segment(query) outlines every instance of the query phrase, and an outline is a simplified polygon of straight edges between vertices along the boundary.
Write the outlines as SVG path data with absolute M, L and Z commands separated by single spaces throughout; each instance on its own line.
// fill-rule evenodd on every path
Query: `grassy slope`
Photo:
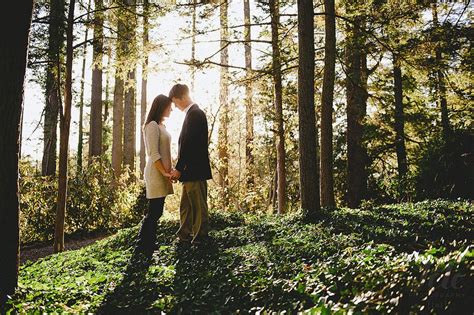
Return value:
M 340 209 L 323 215 L 318 224 L 304 224 L 298 214 L 279 218 L 275 217 L 212 213 L 212 243 L 202 248 L 181 248 L 174 245 L 173 238 L 178 225 L 177 221 L 162 221 L 158 229 L 158 248 L 149 262 L 130 262 L 132 247 L 138 227 L 123 230 L 111 237 L 79 250 L 51 256 L 21 268 L 19 289 L 9 306 L 18 311 L 58 311 L 110 313 L 123 311 L 132 312 L 168 312 L 211 311 L 304 310 L 311 309 L 316 313 L 327 310 L 344 312 L 350 309 L 358 311 L 442 311 L 447 308 L 456 313 L 474 311 L 472 299 L 473 285 L 473 219 L 474 207 L 468 202 L 429 201 L 413 204 L 400 204 L 367 209 Z

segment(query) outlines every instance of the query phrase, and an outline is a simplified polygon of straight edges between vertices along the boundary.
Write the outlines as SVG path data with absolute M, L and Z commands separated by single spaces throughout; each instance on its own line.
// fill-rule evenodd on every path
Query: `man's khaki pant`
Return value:
M 197 237 L 208 236 L 208 225 L 209 219 L 208 215 L 207 194 L 207 181 L 190 181 L 188 182 L 183 182 L 183 188 L 180 205 L 180 227 L 177 233 L 180 239 L 185 240 L 193 238 L 193 240 Z

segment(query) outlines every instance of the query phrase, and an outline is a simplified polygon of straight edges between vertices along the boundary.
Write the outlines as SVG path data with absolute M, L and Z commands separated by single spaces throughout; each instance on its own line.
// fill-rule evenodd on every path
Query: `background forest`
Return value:
M 470 1 L 324 0 L 159 1 L 143 0 L 39 0 L 34 2 L 27 54 L 24 103 L 19 130 L 19 176 L 7 177 L 17 182 L 19 205 L 0 218 L 0 231 L 9 238 L 19 234 L 21 265 L 18 276 L 7 270 L 19 270 L 18 246 L 11 248 L 0 278 L 0 301 L 9 293 L 6 310 L 61 312 L 163 311 L 168 312 L 212 311 L 307 310 L 322 313 L 342 310 L 396 312 L 414 311 L 472 313 L 474 306 L 466 302 L 473 285 L 474 122 L 472 26 L 473 7 Z M 179 209 L 180 184 L 174 184 L 176 194 L 167 199 L 165 215 L 158 228 L 157 252 L 152 263 L 139 271 L 131 265 L 133 241 L 147 205 L 142 176 L 145 154 L 141 128 L 152 100 L 178 82 L 189 85 L 192 99 L 205 111 L 209 124 L 209 148 L 213 177 L 208 185 L 213 247 L 182 252 L 172 241 Z M 172 136 L 172 153 L 176 158 L 179 133 L 185 115 L 175 108 L 165 123 Z M 81 250 L 63 252 L 71 240 L 108 237 Z M 55 255 L 29 261 L 31 249 L 50 246 Z M 10 73 L 7 52 L 1 73 Z M 4 123 L 14 123 L 4 114 Z M 143 283 L 139 293 L 134 284 Z M 13 159 L 2 164 L 14 166 Z
M 125 181 L 120 191 L 107 184 L 122 176 L 140 179 L 145 160 L 141 131 L 147 107 L 158 93 L 166 93 L 176 81 L 190 85 L 195 100 L 207 112 L 210 128 L 210 150 L 214 176 L 210 191 L 212 208 L 259 212 L 286 212 L 300 207 L 300 171 L 314 181 L 320 176 L 321 203 L 323 207 L 346 206 L 357 207 L 364 201 L 380 204 L 438 198 L 472 198 L 474 185 L 473 148 L 472 50 L 470 41 L 472 8 L 464 3 L 443 4 L 382 1 L 339 1 L 325 5 L 335 9 L 335 16 L 324 15 L 324 2 L 314 2 L 314 79 L 315 130 L 307 131 L 318 136 L 318 149 L 304 156 L 319 163 L 300 167 L 299 127 L 308 130 L 298 121 L 298 41 L 296 1 L 268 2 L 202 2 L 170 4 L 141 2 L 79 1 L 75 5 L 73 28 L 72 118 L 69 161 L 70 188 L 67 220 L 75 215 L 87 217 L 95 224 L 68 221 L 71 229 L 114 226 L 131 218 L 120 209 L 128 209 L 117 194 L 137 194 L 136 181 Z M 51 235 L 55 213 L 55 197 L 59 141 L 59 125 L 64 98 L 62 87 L 65 80 L 67 5 L 63 0 L 37 1 L 34 9 L 24 121 L 22 163 L 23 221 L 32 226 L 23 230 Z M 176 109 L 167 124 L 173 135 L 173 149 L 176 157 L 177 140 L 183 117 Z M 99 215 L 107 216 L 102 220 L 92 219 Z M 177 203 L 167 208 L 175 212 Z M 33 234 L 23 240 L 35 240 Z

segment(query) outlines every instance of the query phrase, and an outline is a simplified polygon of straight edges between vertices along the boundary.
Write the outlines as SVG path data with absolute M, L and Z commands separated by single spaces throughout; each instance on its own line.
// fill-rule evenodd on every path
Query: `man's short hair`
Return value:
M 169 98 L 172 99 L 173 97 L 180 98 L 180 99 L 186 95 L 189 94 L 189 89 L 187 85 L 183 84 L 175 84 L 171 89 L 169 93 Z

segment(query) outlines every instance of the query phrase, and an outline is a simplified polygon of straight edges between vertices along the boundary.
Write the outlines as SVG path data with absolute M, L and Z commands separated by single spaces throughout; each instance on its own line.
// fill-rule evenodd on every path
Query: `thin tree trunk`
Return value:
M 123 161 L 124 165 L 128 166 L 133 173 L 135 170 L 135 158 L 136 146 L 135 142 L 136 136 L 136 125 L 135 121 L 136 115 L 136 101 L 135 97 L 136 85 L 135 69 L 128 73 L 127 77 L 127 81 L 124 98 L 124 148 Z
M 196 26 L 197 6 L 197 0 L 193 0 L 193 4 L 192 23 L 192 36 L 191 55 L 191 59 L 193 63 L 195 60 L 196 54 L 195 56 L 196 48 L 196 32 L 197 34 Z M 194 91 L 195 87 L 195 74 L 196 68 L 193 64 L 193 66 L 191 66 L 191 91 Z
M 74 18 L 75 0 L 70 0 L 68 12 L 68 19 L 66 37 L 66 67 L 64 97 L 65 99 L 64 108 L 60 115 L 60 143 L 59 166 L 58 186 L 57 209 L 55 227 L 55 234 L 53 250 L 56 253 L 64 250 L 64 227 L 66 208 L 68 173 L 68 152 L 72 99 L 72 75 L 73 53 L 73 34 Z
M 111 44 L 108 44 L 106 48 L 107 52 L 106 80 L 105 85 L 105 97 L 103 115 L 103 121 L 102 144 L 102 153 L 105 154 L 108 150 L 110 142 L 109 137 L 110 139 L 110 131 L 109 126 L 110 106 L 110 85 L 111 73 L 112 65 L 111 67 L 112 59 L 112 49 Z
M 143 126 L 145 122 L 146 117 L 147 103 L 147 83 L 148 61 L 148 23 L 148 2 L 149 1 L 145 0 L 143 10 L 143 43 L 144 57 L 142 65 L 142 69 L 141 96 L 141 126 Z M 142 128 L 140 128 L 141 132 L 140 139 L 140 175 L 143 179 L 143 172 L 145 167 L 146 161 L 145 147 Z
M 89 139 L 89 158 L 100 156 L 102 152 L 102 92 L 102 78 L 103 74 L 102 69 L 103 47 L 103 25 L 104 21 L 103 12 L 103 0 L 94 0 L 95 5 L 94 22 L 93 58 L 91 101 L 90 130 Z
M 314 89 L 314 60 L 315 56 L 314 45 L 313 6 L 312 0 L 298 0 L 298 48 L 299 54 L 298 77 L 298 107 L 299 129 L 299 158 L 300 192 L 301 206 L 310 216 L 314 216 L 320 209 L 318 174 L 317 167 L 317 134 L 315 114 Z
M 127 68 L 128 69 L 124 92 L 124 128 L 123 151 L 123 162 L 124 166 L 128 166 L 133 173 L 135 170 L 135 160 L 136 144 L 135 145 L 136 136 L 136 66 L 134 62 L 130 60 L 128 63 Z M 126 43 L 126 56 L 134 54 L 136 30 L 136 19 L 135 10 L 136 12 L 135 0 L 126 0 L 128 7 L 125 13 L 127 17 L 126 26 L 126 31 L 124 35 Z
M 367 80 L 366 59 L 366 54 L 362 51 L 361 16 L 354 18 L 354 23 L 350 26 L 347 35 L 346 52 L 347 75 L 346 79 L 347 117 L 347 132 L 346 136 L 347 142 L 347 185 L 348 187 L 346 199 L 349 207 L 355 208 L 359 206 L 364 196 L 366 187 L 366 174 L 365 170 L 366 158 L 366 153 L 362 143 L 363 127 L 363 120 L 365 115 L 366 97 L 366 92 L 365 88 Z
M 21 115 L 23 104 L 23 88 L 27 57 L 29 33 L 33 6 L 33 1 L 24 1 L 12 2 L 9 10 L 2 10 L 1 17 L 3 21 L 15 21 L 15 32 L 10 29 L 2 28 L 2 38 L 7 44 L 0 47 L 0 75 L 2 76 L 0 88 L 0 117 L 2 124 L 0 131 L 0 193 L 2 200 L 0 207 L 0 233 L 2 258 L 0 260 L 0 306 L 6 301 L 8 295 L 12 295 L 17 285 L 19 262 L 19 181 L 19 169 L 18 165 L 20 148 L 19 144 Z
M 221 187 L 221 197 L 224 203 L 227 204 L 228 196 L 228 186 L 229 182 L 228 177 L 229 165 L 228 138 L 229 108 L 228 104 L 229 100 L 229 93 L 228 89 L 229 81 L 229 69 L 225 66 L 220 68 L 220 98 L 219 98 L 221 107 L 219 132 L 218 137 L 218 152 L 220 168 L 219 169 L 219 183 Z M 223 65 L 227 65 L 229 61 L 228 52 L 228 42 L 229 38 L 228 31 L 228 4 L 227 0 L 222 0 L 220 7 L 220 45 L 221 49 L 220 56 L 220 63 Z
M 46 70 L 46 79 L 45 90 L 46 98 L 44 116 L 43 141 L 42 175 L 45 176 L 55 175 L 56 171 L 57 128 L 58 120 L 58 113 L 61 102 L 60 93 L 60 83 L 61 51 L 63 46 L 64 24 L 64 0 L 50 0 L 50 16 L 48 36 L 49 40 L 48 49 L 48 62 Z
M 247 80 L 245 86 L 245 97 L 246 119 L 246 170 L 247 188 L 253 187 L 254 183 L 254 170 L 253 163 L 254 165 L 253 149 L 254 127 L 253 98 L 253 91 L 251 79 L 252 73 L 252 59 L 251 36 L 251 29 L 250 0 L 244 0 L 244 21 L 245 27 L 244 31 L 245 49 L 245 63 Z
M 89 28 L 90 27 L 86 26 L 84 43 L 83 48 L 83 54 L 81 76 L 80 94 L 79 111 L 78 141 L 77 158 L 77 171 L 78 173 L 82 172 L 83 162 L 83 123 L 84 101 L 84 96 L 85 74 L 86 69 L 87 49 L 87 45 Z M 91 0 L 89 0 L 87 10 L 87 20 L 91 19 L 89 14 L 91 6 Z
M 124 83 L 119 72 L 115 76 L 114 94 L 113 105 L 113 128 L 112 151 L 112 166 L 116 177 L 120 176 L 122 172 L 123 148 L 123 118 L 124 106 L 123 102 L 124 94 Z M 117 73 L 120 69 L 116 69 Z M 117 54 L 117 59 L 119 58 Z
M 281 61 L 280 52 L 279 29 L 280 20 L 279 3 L 277 0 L 270 0 L 271 29 L 272 43 L 272 72 L 274 87 L 275 120 L 275 128 L 277 133 L 276 138 L 277 165 L 278 179 L 277 189 L 278 207 L 278 214 L 283 214 L 286 209 L 286 188 L 285 147 L 284 128 L 282 102 L 282 84 Z
M 446 87 L 444 75 L 443 70 L 443 59 L 440 44 L 436 43 L 435 51 L 436 71 L 436 91 L 438 102 L 440 108 L 441 114 L 441 123 L 443 130 L 443 137 L 447 145 L 450 141 L 451 131 L 451 127 L 449 119 L 449 112 L 447 103 L 446 92 Z M 435 1 L 432 5 L 432 14 L 434 26 L 437 27 L 439 26 L 437 9 L 437 4 Z
M 335 73 L 336 49 L 336 31 L 335 8 L 334 0 L 325 0 L 324 4 L 326 14 L 325 17 L 325 46 L 324 69 L 321 102 L 321 160 L 320 164 L 321 170 L 321 206 L 326 207 L 335 207 L 333 170 L 333 100 Z
M 394 124 L 395 126 L 396 138 L 395 142 L 398 166 L 398 174 L 401 182 L 406 176 L 408 170 L 407 167 L 407 159 L 405 143 L 404 120 L 403 92 L 402 81 L 402 74 L 399 59 L 396 53 L 393 53 L 393 65 L 394 87 L 395 110 L 395 114 L 394 116 L 395 120 Z M 402 189 L 403 185 L 400 185 L 400 189 Z M 403 191 L 399 192 L 403 195 Z

